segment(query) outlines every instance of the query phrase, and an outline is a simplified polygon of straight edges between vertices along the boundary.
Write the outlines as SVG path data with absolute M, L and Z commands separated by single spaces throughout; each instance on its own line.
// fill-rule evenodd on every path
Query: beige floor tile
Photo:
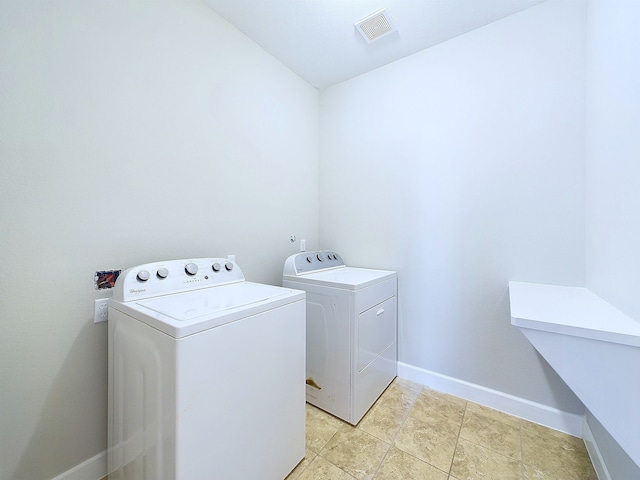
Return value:
M 527 429 L 522 429 L 523 455 L 530 453 L 534 453 L 541 450 L 549 450 L 561 455 L 586 452 L 586 448 L 583 439 L 549 429 L 535 431 Z
M 466 409 L 460 433 L 460 437 L 465 439 L 473 443 L 486 447 L 501 454 L 510 456 L 519 460 L 521 459 L 520 423 L 518 418 L 506 414 L 493 409 L 469 402 Z
M 379 405 L 388 408 L 398 409 L 404 411 L 408 411 L 411 407 L 420 393 L 421 388 L 416 388 L 416 385 L 406 381 L 401 382 L 396 379 L 387 388 L 373 406 Z
M 395 437 L 422 388 L 420 385 L 396 377 L 370 409 L 360 422 L 357 427 L 378 438 L 390 444 Z
M 457 436 L 460 430 L 465 410 L 466 401 L 460 399 L 449 395 L 439 393 L 432 390 L 424 389 L 420 394 L 413 405 L 409 414 L 410 417 L 430 425 L 436 430 Z
M 527 464 L 523 464 L 523 480 L 567 480 L 570 478 L 575 478 L 571 472 L 558 472 L 552 471 L 544 467 L 540 467 L 532 465 Z
M 431 425 L 416 419 L 409 416 L 406 420 L 395 439 L 395 446 L 400 449 L 422 460 L 443 471 L 449 472 L 456 444 L 456 436 L 450 434 L 437 429 Z
M 511 426 L 519 430 L 521 423 L 521 419 L 519 418 L 489 407 L 472 402 L 468 402 L 465 413 L 472 413 L 487 418 L 488 420 L 497 421 Z
M 307 448 L 305 453 L 305 457 L 303 459 L 289 474 L 284 480 L 297 480 L 302 472 L 307 468 L 312 461 L 317 455 L 316 453 Z
M 322 457 L 359 480 L 372 478 L 373 474 L 377 471 L 390 445 L 375 437 L 361 430 L 345 424 L 338 431 L 325 446 L 320 453 Z
M 314 406 L 307 403 L 306 406 L 306 448 L 318 454 L 322 449 L 344 423 L 340 420 Z
M 551 457 L 547 463 L 543 464 L 532 464 L 524 463 L 523 467 L 525 480 L 597 480 L 598 478 L 590 461 L 584 461 L 576 463 L 572 462 L 564 463 L 559 461 L 551 455 Z
M 447 480 L 447 474 L 444 472 L 392 446 L 384 460 L 382 465 L 373 480 Z
M 583 442 L 582 439 L 541 427 L 535 429 L 523 428 L 521 432 L 522 440 L 522 453 L 525 475 L 525 479 L 564 480 L 597 480 L 597 476 Z
M 514 479 L 537 480 L 598 480 L 582 440 L 465 400 L 429 389 L 403 379 L 395 379 L 362 420 L 356 428 L 311 405 L 307 405 L 307 450 L 305 459 L 285 480 L 469 480 L 507 480 Z
M 519 420 L 522 428 L 526 433 L 535 434 L 540 438 L 540 444 L 544 444 L 549 440 L 559 442 L 565 445 L 564 448 L 569 450 L 580 449 L 584 446 L 583 440 L 579 438 L 538 424 L 522 419 Z
M 420 384 L 398 377 L 396 377 L 393 381 L 391 385 L 393 385 L 404 390 L 404 391 L 411 392 L 415 393 L 416 395 L 420 393 L 424 387 Z
M 464 408 L 467 404 L 467 400 L 453 395 L 441 392 L 431 389 L 425 387 L 421 392 L 428 395 L 457 405 Z
M 384 405 L 375 405 L 365 416 L 358 425 L 358 428 L 390 444 L 392 443 L 401 426 L 405 419 L 408 412 L 402 410 L 385 407 Z
M 316 456 L 313 460 L 297 479 L 298 480 L 354 480 L 354 477 L 353 477 L 334 465 L 324 459 L 320 456 Z
M 472 443 L 461 438 L 458 442 L 455 453 L 451 470 L 451 475 L 460 480 L 496 479 L 503 480 L 522 480 L 522 463 L 518 460 L 508 456 L 502 455 L 487 448 Z

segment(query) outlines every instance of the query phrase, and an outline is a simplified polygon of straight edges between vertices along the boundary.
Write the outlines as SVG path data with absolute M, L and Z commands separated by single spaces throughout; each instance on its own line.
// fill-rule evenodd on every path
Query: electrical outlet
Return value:
M 94 323 L 104 322 L 108 320 L 108 299 L 96 299 L 94 302 Z

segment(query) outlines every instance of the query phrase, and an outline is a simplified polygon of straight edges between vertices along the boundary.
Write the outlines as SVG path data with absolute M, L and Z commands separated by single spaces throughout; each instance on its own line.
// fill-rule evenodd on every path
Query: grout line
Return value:
M 521 478 L 524 479 L 525 477 L 524 460 L 523 439 L 522 431 L 523 429 L 523 424 L 522 419 L 518 419 L 519 430 L 520 446 L 520 450 Z
M 449 478 L 452 474 L 452 471 L 453 465 L 457 450 L 458 450 L 458 446 L 461 435 L 462 427 L 464 423 L 465 418 L 467 414 L 467 410 L 469 403 L 469 401 L 465 401 L 465 406 L 462 419 L 461 418 L 460 427 L 456 438 L 456 442 L 449 469 L 448 474 Z
M 423 389 L 423 387 L 422 386 L 418 392 L 415 395 L 406 413 L 402 419 L 400 425 L 392 439 L 390 440 L 389 445 L 382 460 L 370 479 L 375 480 L 375 479 L 380 469 L 384 463 L 388 455 L 391 448 L 395 445 L 395 441 L 398 435 L 407 419 L 417 400 Z M 374 404 L 383 397 L 387 390 L 378 398 Z M 383 441 L 385 440 L 379 439 Z
M 410 415 L 419 397 L 424 391 L 429 389 L 423 386 L 416 392 L 415 396 L 411 402 L 409 407 L 401 422 L 399 427 L 392 439 L 386 454 L 373 476 L 371 480 L 375 480 L 375 478 L 386 458 L 391 447 L 395 446 L 396 439 Z M 431 467 L 441 472 L 449 477 L 452 474 L 450 473 L 453 462 L 453 456 L 455 456 L 455 447 L 454 452 L 449 469 L 449 472 L 445 471 L 426 461 L 406 451 L 399 449 L 402 453 L 407 455 L 423 463 L 427 464 Z M 456 440 L 456 447 L 458 439 L 461 431 L 462 423 L 461 421 Z M 468 403 L 465 399 L 465 410 Z

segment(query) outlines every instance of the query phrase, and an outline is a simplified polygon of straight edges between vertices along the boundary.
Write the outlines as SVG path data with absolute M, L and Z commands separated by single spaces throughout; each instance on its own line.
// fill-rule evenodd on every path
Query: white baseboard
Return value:
M 107 472 L 107 452 L 105 451 L 87 460 L 65 472 L 50 480 L 99 480 L 106 476 Z
M 553 429 L 578 437 L 583 438 L 583 415 L 569 413 L 518 397 L 495 390 L 403 363 L 398 361 L 398 376 L 405 379 L 421 384 L 438 391 L 466 399 Z
M 585 416 L 583 423 L 583 436 L 584 442 L 597 475 L 599 480 L 612 480 L 598 446 Z

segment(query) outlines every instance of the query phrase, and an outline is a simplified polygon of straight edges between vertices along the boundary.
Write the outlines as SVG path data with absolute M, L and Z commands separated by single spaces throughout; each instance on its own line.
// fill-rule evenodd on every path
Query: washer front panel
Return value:
M 282 479 L 303 459 L 305 447 L 305 342 L 305 304 L 303 295 L 296 301 L 273 309 L 273 302 L 256 310 L 242 310 L 243 315 L 234 322 L 177 339 L 135 317 L 112 309 L 109 314 L 108 395 L 108 464 L 109 480 Z

